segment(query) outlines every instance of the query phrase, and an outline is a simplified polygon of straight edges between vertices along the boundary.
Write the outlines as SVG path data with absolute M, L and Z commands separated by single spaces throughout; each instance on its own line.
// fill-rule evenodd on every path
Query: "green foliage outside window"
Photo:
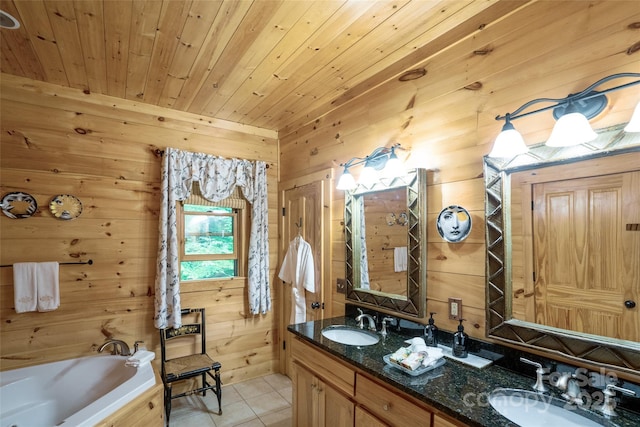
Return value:
M 184 205 L 184 233 L 185 245 L 184 254 L 190 256 L 196 256 L 200 255 L 207 256 L 235 254 L 235 237 L 233 209 L 229 208 L 197 205 Z M 237 259 L 197 260 L 190 260 L 181 262 L 181 280 L 196 280 L 231 277 L 237 275 Z

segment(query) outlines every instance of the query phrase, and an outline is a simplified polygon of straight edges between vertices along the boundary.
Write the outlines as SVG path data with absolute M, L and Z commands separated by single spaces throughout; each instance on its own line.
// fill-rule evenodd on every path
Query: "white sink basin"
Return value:
M 373 345 L 379 342 L 380 339 L 378 335 L 372 332 L 342 325 L 335 325 L 324 328 L 321 333 L 324 337 L 336 342 L 343 344 L 357 346 L 366 346 Z
M 546 395 L 527 390 L 499 388 L 490 393 L 489 402 L 494 409 L 506 418 L 522 427 L 556 426 L 569 427 L 599 427 L 605 425 L 614 425 L 611 423 L 598 422 L 598 415 L 577 407 L 569 405 L 565 401 Z

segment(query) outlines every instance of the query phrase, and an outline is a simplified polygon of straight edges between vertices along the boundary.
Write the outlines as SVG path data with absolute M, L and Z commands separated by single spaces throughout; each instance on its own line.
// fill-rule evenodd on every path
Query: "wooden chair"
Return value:
M 198 319 L 193 323 L 184 324 L 178 328 L 168 328 L 160 330 L 161 348 L 161 374 L 164 385 L 164 401 L 166 417 L 166 425 L 169 426 L 172 399 L 178 398 L 201 392 L 204 397 L 207 390 L 212 390 L 217 396 L 219 410 L 217 414 L 222 414 L 221 401 L 221 394 L 220 363 L 211 359 L 206 352 L 206 332 L 205 328 L 206 320 L 204 308 L 181 309 L 183 318 L 192 314 Z M 172 393 L 172 383 L 179 381 L 189 380 L 195 381 L 192 388 L 187 391 L 174 395 Z M 168 359 L 167 352 L 168 348 L 171 353 L 180 350 L 181 355 L 185 353 L 185 349 L 190 349 L 190 354 Z M 216 383 L 211 386 L 207 381 L 207 374 Z M 201 376 L 201 384 L 199 384 L 197 376 Z

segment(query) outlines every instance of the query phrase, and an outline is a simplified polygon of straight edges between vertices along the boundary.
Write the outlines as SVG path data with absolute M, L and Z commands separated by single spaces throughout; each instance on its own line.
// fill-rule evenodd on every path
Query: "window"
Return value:
M 199 189 L 194 182 L 192 193 L 188 199 L 179 205 L 180 221 L 179 228 L 181 246 L 180 261 L 180 273 L 181 281 L 193 281 L 210 279 L 227 278 L 243 275 L 244 264 L 242 260 L 242 254 L 246 253 L 244 245 L 244 232 L 247 222 L 247 213 L 246 204 L 237 191 L 228 198 L 216 203 L 207 201 L 200 193 Z

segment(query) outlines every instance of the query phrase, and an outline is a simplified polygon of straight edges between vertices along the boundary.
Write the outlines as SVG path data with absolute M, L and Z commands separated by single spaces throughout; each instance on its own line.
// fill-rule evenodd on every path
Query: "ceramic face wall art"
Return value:
M 467 238 L 471 230 L 472 223 L 470 215 L 466 209 L 457 205 L 452 205 L 442 209 L 437 219 L 437 229 L 439 234 L 445 241 L 453 243 L 460 242 Z

